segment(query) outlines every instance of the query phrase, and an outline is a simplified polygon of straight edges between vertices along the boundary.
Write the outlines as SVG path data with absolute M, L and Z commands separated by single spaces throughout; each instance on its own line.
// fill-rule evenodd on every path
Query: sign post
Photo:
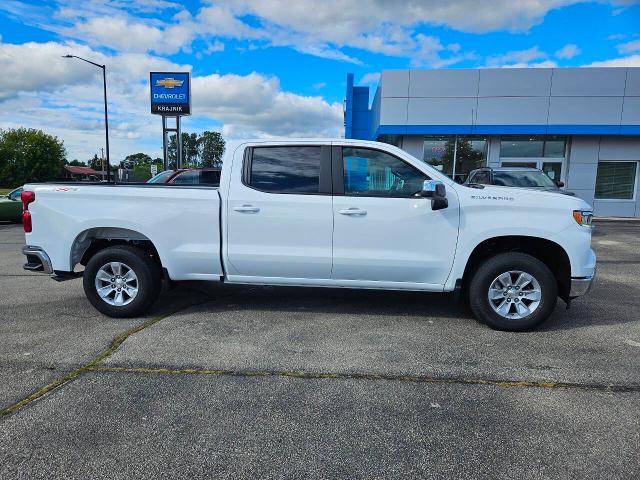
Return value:
M 162 115 L 164 170 L 168 170 L 168 147 L 167 132 L 176 132 L 176 168 L 181 168 L 183 163 L 181 129 L 181 116 L 191 115 L 191 97 L 190 74 L 186 72 L 150 72 L 150 88 L 151 114 Z M 175 117 L 175 127 L 168 127 L 167 117 Z

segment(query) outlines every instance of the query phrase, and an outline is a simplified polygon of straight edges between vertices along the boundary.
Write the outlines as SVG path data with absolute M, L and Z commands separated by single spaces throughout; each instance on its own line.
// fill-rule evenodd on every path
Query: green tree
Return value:
M 125 161 L 129 161 L 134 163 L 136 165 L 146 165 L 151 163 L 152 162 L 152 158 L 148 155 L 144 153 L 141 152 L 139 153 L 128 155 L 125 159 Z
M 66 158 L 66 153 L 63 142 L 56 137 L 35 129 L 18 128 L 16 129 L 0 130 L 0 184 L 9 187 L 13 187 L 30 182 L 50 181 L 60 177 Z
M 188 167 L 203 167 L 220 166 L 225 147 L 225 142 L 220 133 L 216 132 L 205 131 L 200 135 L 193 133 L 182 133 L 183 162 L 183 166 Z M 169 136 L 168 147 L 168 162 L 170 168 L 175 168 L 177 147 L 176 142 L 176 134 Z
M 220 133 L 218 132 L 205 131 L 199 138 L 200 149 L 201 153 L 201 165 L 204 167 L 217 167 L 221 166 L 223 156 L 225 149 L 225 141 Z
M 198 167 L 200 166 L 200 158 L 199 138 L 196 133 L 187 134 L 189 133 L 182 133 L 183 162 L 185 166 Z
M 88 166 L 93 169 L 97 171 L 102 171 L 102 159 L 97 156 L 97 154 L 94 154 L 93 158 L 91 158 L 88 162 Z M 105 169 L 106 167 L 106 160 L 105 162 Z
M 157 172 L 161 172 L 163 167 L 162 160 L 157 158 L 150 163 L 146 164 L 139 163 L 134 166 L 133 173 L 135 181 L 139 181 L 142 182 L 146 181 L 152 177 L 151 170 L 151 165 L 156 165 Z
M 75 159 L 69 162 L 66 162 L 66 164 L 73 166 L 77 166 L 86 167 L 87 165 L 86 163 L 78 160 L 79 159 Z

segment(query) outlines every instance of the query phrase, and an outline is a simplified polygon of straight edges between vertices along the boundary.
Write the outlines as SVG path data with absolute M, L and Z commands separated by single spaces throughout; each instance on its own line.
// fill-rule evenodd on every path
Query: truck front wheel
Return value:
M 83 284 L 85 293 L 88 299 L 97 310 L 110 317 L 131 317 L 145 313 L 155 301 L 161 289 L 161 278 L 160 269 L 156 262 L 144 251 L 135 247 L 120 245 L 103 249 L 94 255 L 87 263 L 83 277 Z
M 529 255 L 516 252 L 508 252 L 488 258 L 474 273 L 469 286 L 469 298 L 471 309 L 476 317 L 494 329 L 509 331 L 523 331 L 532 329 L 544 322 L 552 314 L 557 302 L 558 289 L 556 279 L 551 271 L 543 262 Z

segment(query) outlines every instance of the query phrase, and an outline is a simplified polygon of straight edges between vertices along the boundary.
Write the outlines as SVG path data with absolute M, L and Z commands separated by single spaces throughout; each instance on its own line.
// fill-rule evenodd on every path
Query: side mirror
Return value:
M 432 210 L 436 210 L 443 209 L 448 207 L 448 201 L 446 197 L 446 189 L 443 182 L 436 180 L 425 180 L 420 195 L 423 197 L 431 199 Z
M 558 181 L 557 184 L 558 188 L 561 188 L 565 186 L 565 183 L 562 181 Z

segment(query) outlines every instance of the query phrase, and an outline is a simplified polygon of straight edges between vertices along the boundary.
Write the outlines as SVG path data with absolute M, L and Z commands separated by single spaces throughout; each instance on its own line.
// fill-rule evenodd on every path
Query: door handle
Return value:
M 367 211 L 359 208 L 351 207 L 351 208 L 339 210 L 338 213 L 343 214 L 341 215 L 356 216 L 365 216 L 367 213 Z
M 238 212 L 245 213 L 257 213 L 261 210 L 260 209 L 259 207 L 255 207 L 251 205 L 245 204 L 245 205 L 233 207 L 233 210 Z

